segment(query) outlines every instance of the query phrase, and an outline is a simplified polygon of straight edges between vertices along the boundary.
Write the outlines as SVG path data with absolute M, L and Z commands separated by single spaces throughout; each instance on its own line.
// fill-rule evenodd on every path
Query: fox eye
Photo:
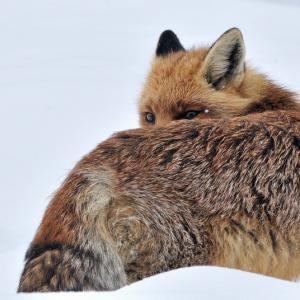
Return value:
M 155 116 L 154 114 L 149 112 L 145 112 L 144 114 L 145 118 L 145 121 L 148 123 L 154 124 L 155 122 Z
M 184 113 L 183 118 L 186 119 L 190 120 L 196 117 L 199 113 L 199 111 L 188 111 Z

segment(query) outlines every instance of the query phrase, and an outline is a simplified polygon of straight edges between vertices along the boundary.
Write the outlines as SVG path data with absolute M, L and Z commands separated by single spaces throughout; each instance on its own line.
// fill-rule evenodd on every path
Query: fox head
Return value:
M 232 28 L 221 35 L 211 46 L 197 49 L 185 50 L 176 35 L 168 29 L 162 33 L 159 39 L 151 69 L 147 78 L 139 100 L 139 107 L 140 123 L 142 127 L 157 125 L 163 125 L 171 121 L 182 119 L 224 118 L 242 115 L 255 111 L 279 108 L 291 102 L 292 93 L 282 89 L 271 82 L 262 75 L 257 73 L 245 64 L 245 47 L 241 31 L 236 28 Z M 269 106 L 263 101 L 272 102 Z M 280 100 L 274 107 L 273 103 Z

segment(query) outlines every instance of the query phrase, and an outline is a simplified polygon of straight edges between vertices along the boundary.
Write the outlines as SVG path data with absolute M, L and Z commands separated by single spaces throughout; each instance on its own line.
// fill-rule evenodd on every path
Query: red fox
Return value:
M 293 93 L 273 83 L 263 75 L 258 73 L 245 63 L 245 47 L 240 29 L 232 28 L 224 33 L 210 48 L 200 48 L 186 51 L 174 33 L 169 30 L 162 33 L 158 43 L 154 60 L 140 97 L 139 105 L 140 123 L 142 127 L 165 124 L 173 120 L 184 119 L 229 118 L 236 116 L 241 116 L 251 113 L 282 109 L 295 109 L 295 97 Z
M 113 290 L 158 273 L 181 267 L 196 265 L 207 265 L 222 266 L 260 273 L 284 279 L 292 280 L 300 276 L 300 120 L 298 105 L 292 93 L 279 88 L 257 75 L 246 75 L 248 71 L 243 71 L 244 77 L 239 86 L 240 70 L 237 75 L 233 66 L 226 76 L 216 80 L 217 69 L 213 63 L 205 77 L 207 89 L 212 89 L 206 99 L 217 99 L 203 108 L 206 118 L 198 106 L 180 106 L 185 96 L 162 98 L 159 88 L 165 81 L 158 83 L 157 98 L 150 100 L 157 105 L 142 109 L 142 125 L 149 128 L 125 131 L 117 134 L 103 142 L 81 160 L 70 173 L 49 204 L 35 236 L 27 252 L 25 265 L 18 288 L 18 292 L 52 291 Z M 165 48 L 162 35 L 157 50 L 158 60 L 169 62 L 188 54 L 177 44 L 173 45 L 173 34 Z M 183 112 L 196 111 L 195 120 L 178 120 L 177 111 L 172 118 L 167 103 L 178 103 Z M 258 98 L 238 95 L 238 90 L 246 95 L 254 94 L 265 95 Z M 149 81 L 144 90 L 144 95 L 151 95 Z M 206 98 L 203 93 L 197 104 L 202 105 Z M 238 81 L 234 87 L 227 86 L 231 80 Z M 240 57 L 241 49 L 229 57 Z M 163 72 L 173 71 L 172 63 Z M 188 95 L 193 95 L 193 81 Z M 148 118 L 144 113 L 150 111 L 153 115 Z M 218 42 L 206 54 L 211 57 L 210 52 Z M 165 53 L 171 49 L 174 53 Z M 176 122 L 164 123 L 176 119 Z

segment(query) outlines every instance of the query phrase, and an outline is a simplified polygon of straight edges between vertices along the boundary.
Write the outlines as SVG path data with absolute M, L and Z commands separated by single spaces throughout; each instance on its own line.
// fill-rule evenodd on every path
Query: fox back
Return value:
M 298 113 L 279 111 L 221 120 L 183 121 L 147 130 L 139 129 L 118 133 L 98 146 L 81 160 L 70 173 L 49 204 L 38 230 L 27 252 L 25 265 L 19 285 L 19 292 L 74 290 L 113 290 L 151 275 L 177 268 L 194 265 L 212 265 L 230 267 L 291 280 L 300 276 L 300 189 L 300 119 Z
M 188 50 L 183 47 L 175 34 L 169 30 L 163 32 L 159 40 L 153 62 L 140 97 L 139 106 L 140 123 L 142 127 L 150 127 L 154 125 L 163 125 L 171 121 L 182 119 L 195 119 L 200 120 L 210 118 L 227 118 L 271 110 L 288 109 L 295 110 L 297 107 L 293 93 L 275 84 L 265 76 L 257 72 L 245 62 L 245 47 L 242 35 L 239 29 L 235 28 L 226 31 L 212 46 Z

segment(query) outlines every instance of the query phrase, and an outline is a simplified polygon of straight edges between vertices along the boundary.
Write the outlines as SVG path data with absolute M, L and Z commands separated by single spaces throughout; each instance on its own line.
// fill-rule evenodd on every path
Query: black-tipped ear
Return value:
M 173 52 L 181 51 L 185 51 L 184 47 L 181 44 L 178 38 L 174 32 L 170 30 L 167 30 L 161 33 L 156 50 L 156 54 L 157 56 L 161 56 L 166 55 Z

